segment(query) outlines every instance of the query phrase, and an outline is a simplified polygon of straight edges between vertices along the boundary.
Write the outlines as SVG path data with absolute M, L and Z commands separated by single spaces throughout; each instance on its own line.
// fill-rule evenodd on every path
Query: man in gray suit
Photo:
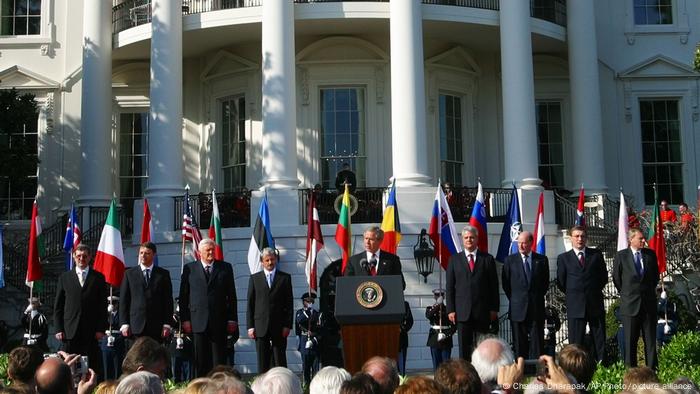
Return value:
M 262 270 L 250 276 L 248 289 L 247 314 L 248 337 L 255 340 L 259 374 L 267 372 L 271 366 L 271 361 L 274 361 L 274 366 L 287 367 L 286 354 L 287 338 L 293 326 L 293 298 L 291 276 L 277 268 L 277 256 L 274 250 L 270 248 L 264 248 L 261 253 Z
M 650 249 L 644 248 L 645 240 L 643 233 L 637 228 L 633 228 L 628 231 L 629 248 L 620 251 L 615 255 L 613 270 L 613 281 L 620 295 L 620 313 L 623 325 L 625 350 L 624 355 L 626 365 L 632 367 L 637 366 L 637 344 L 641 330 L 645 347 L 645 358 L 647 366 L 656 369 L 657 363 L 656 338 L 656 310 L 657 302 L 655 289 L 659 281 L 659 274 L 656 253 Z
M 214 254 L 215 242 L 210 239 L 203 239 L 198 247 L 202 260 L 189 263 L 183 267 L 179 297 L 179 307 L 183 330 L 187 333 L 193 333 L 196 371 L 197 377 L 202 377 L 207 375 L 213 366 L 226 363 L 226 340 L 227 334 L 234 334 L 238 329 L 237 316 L 237 299 L 232 266 L 228 262 L 214 260 Z

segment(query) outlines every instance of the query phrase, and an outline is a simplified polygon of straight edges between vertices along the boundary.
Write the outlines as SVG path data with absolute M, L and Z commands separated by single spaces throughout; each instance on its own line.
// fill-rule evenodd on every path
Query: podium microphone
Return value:
M 370 271 L 370 269 L 369 264 L 367 259 L 364 256 L 360 261 L 360 263 L 361 267 L 365 270 L 368 275 Z

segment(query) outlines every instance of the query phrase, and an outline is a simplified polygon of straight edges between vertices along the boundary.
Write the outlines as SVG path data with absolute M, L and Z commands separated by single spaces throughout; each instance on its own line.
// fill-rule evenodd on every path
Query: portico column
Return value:
M 263 185 L 267 188 L 278 189 L 295 189 L 300 183 L 297 173 L 296 128 L 295 62 L 294 3 L 288 0 L 265 0 L 262 4 L 262 140 Z
M 399 186 L 423 186 L 431 183 L 428 166 L 428 158 L 426 122 L 422 20 L 421 0 L 390 0 L 391 75 L 392 157 L 393 174 Z
M 518 186 L 527 189 L 540 189 L 541 181 L 538 175 L 538 158 L 535 113 L 533 63 L 530 24 L 530 1 L 509 0 L 500 2 L 501 65 L 503 108 L 503 134 L 505 177 L 502 184 L 507 187 L 514 179 Z
M 571 165 L 574 171 L 573 186 L 584 185 L 586 192 L 592 193 L 601 192 L 606 192 L 607 188 L 603 163 L 603 144 L 601 104 L 599 81 L 597 45 L 594 6 L 594 2 L 587 0 L 567 0 L 567 24 L 572 124 L 572 150 L 573 159 Z
M 183 193 L 182 100 L 183 95 L 182 80 L 182 0 L 153 0 L 152 9 L 152 28 L 150 74 L 150 112 L 148 182 L 146 193 L 153 216 L 157 220 L 154 224 L 156 233 L 172 230 L 173 196 Z
M 79 204 L 85 206 L 107 206 L 113 194 L 112 181 L 114 159 L 111 148 L 112 127 L 111 116 L 112 112 L 111 73 L 112 38 L 111 25 L 112 14 L 111 1 L 105 0 L 96 0 L 84 2 L 83 35 L 83 56 L 80 129 L 81 155 Z

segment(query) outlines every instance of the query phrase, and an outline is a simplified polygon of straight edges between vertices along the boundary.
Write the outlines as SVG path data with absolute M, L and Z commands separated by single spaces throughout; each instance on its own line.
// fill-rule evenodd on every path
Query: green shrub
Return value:
M 700 381 L 700 333 L 696 332 L 685 332 L 676 334 L 671 341 L 660 349 L 659 358 L 658 374 L 661 382 L 666 383 L 671 382 L 680 376 L 685 376 L 690 378 L 696 382 Z
M 614 394 L 619 393 L 622 389 L 622 379 L 625 372 L 626 368 L 623 362 L 619 361 L 607 367 L 599 364 L 597 369 L 589 386 L 589 392 L 597 394 Z
M 0 355 L 0 380 L 5 387 L 9 385 L 10 383 L 7 372 L 9 355 L 8 353 L 3 353 L 1 354 Z

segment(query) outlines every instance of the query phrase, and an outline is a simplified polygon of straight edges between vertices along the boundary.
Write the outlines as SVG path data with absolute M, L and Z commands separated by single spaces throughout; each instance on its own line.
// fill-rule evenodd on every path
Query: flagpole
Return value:
M 442 236 L 441 238 L 442 230 L 442 198 L 438 198 L 438 248 L 439 282 L 439 288 L 438 295 L 442 290 L 442 246 Z M 443 320 L 442 307 L 438 306 L 438 315 L 439 321 L 438 340 L 443 332 L 442 328 L 443 326 Z M 438 188 L 442 189 L 440 178 L 438 181 Z M 446 290 L 445 295 L 446 297 Z

